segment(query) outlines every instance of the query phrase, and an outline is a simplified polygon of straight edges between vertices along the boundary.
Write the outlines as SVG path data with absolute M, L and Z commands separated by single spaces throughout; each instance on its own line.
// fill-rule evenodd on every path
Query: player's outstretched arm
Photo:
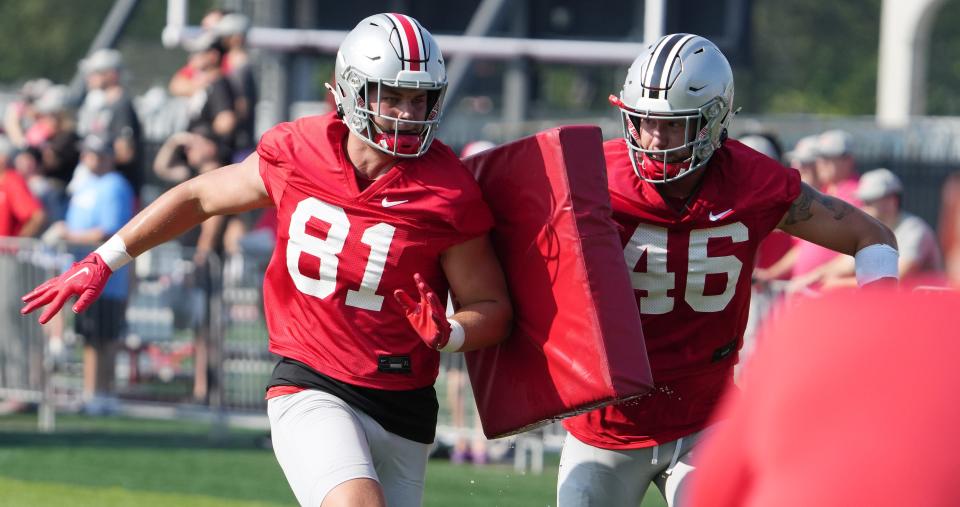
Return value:
M 266 207 L 272 204 L 259 173 L 259 156 L 255 151 L 242 162 L 204 173 L 180 184 L 162 195 L 148 207 L 139 213 L 117 233 L 124 242 L 130 256 L 134 257 L 151 248 L 174 238 L 201 223 L 211 216 L 237 213 L 257 208 Z
M 855 257 L 858 277 L 862 284 L 871 282 L 881 278 L 897 278 L 897 244 L 893 232 L 879 221 L 843 200 L 823 194 L 806 184 L 802 184 L 801 193 L 792 204 L 778 225 L 781 230 L 800 238 L 848 255 Z M 861 273 L 865 268 L 866 272 L 862 278 Z
M 259 173 L 259 157 L 255 152 L 242 162 L 211 171 L 180 184 L 162 195 L 125 225 L 111 238 L 83 260 L 73 265 L 67 272 L 40 285 L 22 298 L 25 305 L 20 312 L 25 314 L 46 306 L 39 319 L 42 324 L 48 322 L 72 296 L 80 296 L 73 308 L 74 313 L 83 311 L 99 296 L 110 275 L 139 254 L 157 245 L 170 240 L 214 215 L 227 214 L 268 206 L 271 202 Z
M 418 291 L 418 300 L 399 289 L 393 295 L 404 309 L 411 324 L 428 346 L 437 350 L 466 352 L 495 344 L 505 339 L 509 332 L 512 318 L 512 309 L 502 269 L 487 236 L 484 235 L 446 249 L 440 260 L 452 292 L 459 304 L 459 310 L 448 319 L 445 306 L 441 300 L 419 275 L 415 275 Z

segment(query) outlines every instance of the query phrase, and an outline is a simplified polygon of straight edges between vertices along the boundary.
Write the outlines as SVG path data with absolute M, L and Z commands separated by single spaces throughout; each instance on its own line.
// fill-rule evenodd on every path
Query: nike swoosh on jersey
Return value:
M 409 201 L 407 200 L 391 201 L 387 199 L 389 198 L 384 197 L 381 202 L 382 207 L 386 208 L 395 206 L 406 203 Z
M 72 275 L 65 280 L 64 279 L 64 283 L 79 275 L 84 274 L 88 274 L 90 273 L 90 269 L 89 267 L 85 267 L 83 268 Z
M 709 214 L 709 221 L 717 221 L 722 219 L 726 217 L 732 213 L 735 209 L 729 209 L 725 211 L 715 215 L 712 211 Z

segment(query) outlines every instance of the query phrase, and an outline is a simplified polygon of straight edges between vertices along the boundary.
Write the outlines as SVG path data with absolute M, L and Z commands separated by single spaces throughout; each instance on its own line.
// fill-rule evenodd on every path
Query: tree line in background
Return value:
M 737 77 L 737 102 L 747 113 L 806 113 L 848 115 L 869 115 L 875 112 L 881 0 L 753 0 L 752 39 L 752 61 L 735 69 Z M 110 9 L 114 0 L 86 0 L 79 2 L 56 0 L 6 1 L 0 1 L 0 84 L 12 87 L 28 78 L 44 76 L 60 82 L 69 81 Z M 960 95 L 955 92 L 960 85 L 960 32 L 954 29 L 960 21 L 960 2 L 949 1 L 944 3 L 936 17 L 930 48 L 927 112 L 933 115 L 960 115 Z M 151 0 L 140 2 L 122 37 L 158 45 L 165 17 L 166 1 Z M 196 23 L 207 8 L 218 3 L 214 0 L 190 1 L 189 21 Z M 608 90 L 597 90 L 593 107 L 602 107 Z M 597 79 L 603 88 L 617 81 L 619 77 Z M 558 92 L 546 85 L 546 95 Z M 610 72 L 605 68 L 598 68 L 598 72 Z
M 35 77 L 46 77 L 56 82 L 68 83 L 77 71 L 77 62 L 84 57 L 113 5 L 115 0 L 32 0 L 26 1 L 0 0 L 0 85 L 11 87 Z M 166 1 L 148 0 L 139 2 L 133 15 L 121 36 L 122 40 L 148 41 L 160 46 L 160 35 L 166 19 Z M 216 3 L 212 0 L 194 0 L 189 3 L 189 19 L 195 24 L 210 6 Z

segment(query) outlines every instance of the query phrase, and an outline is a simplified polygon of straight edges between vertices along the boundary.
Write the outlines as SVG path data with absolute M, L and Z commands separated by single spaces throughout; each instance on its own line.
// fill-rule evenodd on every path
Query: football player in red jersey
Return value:
M 685 486 L 694 468 L 691 450 L 706 429 L 708 419 L 726 385 L 731 382 L 748 314 L 751 273 L 759 243 L 774 228 L 856 257 L 861 284 L 897 277 L 897 254 L 893 234 L 877 221 L 840 200 L 823 195 L 801 182 L 798 173 L 727 137 L 727 127 L 733 116 L 734 83 L 730 65 L 716 46 L 704 38 L 689 34 L 670 34 L 650 45 L 630 67 L 620 97 L 610 97 L 622 114 L 624 137 L 604 143 L 611 199 L 635 293 L 655 386 L 651 393 L 635 401 L 609 406 L 564 421 L 569 434 L 562 453 L 558 485 L 558 506 L 637 506 L 652 481 L 672 506 L 682 505 Z
M 98 295 L 111 272 L 143 252 L 216 215 L 275 205 L 278 219 L 277 245 L 264 278 L 264 301 L 270 350 L 283 358 L 275 369 L 266 392 L 275 454 L 300 504 L 315 506 L 420 506 L 429 447 L 434 438 L 438 405 L 433 385 L 438 373 L 439 351 L 467 351 L 499 342 L 508 334 L 512 313 L 505 281 L 487 234 L 494 223 L 475 180 L 449 148 L 434 140 L 446 84 L 444 61 L 435 40 L 416 20 L 402 14 L 379 14 L 364 19 L 344 40 L 337 55 L 333 93 L 339 111 L 275 126 L 262 137 L 256 152 L 240 163 L 205 173 L 170 190 L 139 214 L 93 254 L 25 296 L 24 314 L 46 305 L 40 322 L 48 321 L 72 295 L 80 295 L 72 310 L 80 312 Z M 439 296 L 454 293 L 458 310 L 449 320 Z

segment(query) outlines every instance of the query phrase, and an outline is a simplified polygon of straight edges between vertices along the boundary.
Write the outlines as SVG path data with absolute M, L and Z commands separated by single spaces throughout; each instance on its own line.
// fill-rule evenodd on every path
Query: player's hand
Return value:
M 425 283 L 420 274 L 416 273 L 414 277 L 419 293 L 419 301 L 415 301 L 405 291 L 398 289 L 394 291 L 394 297 L 404 310 L 406 317 L 423 341 L 431 348 L 438 350 L 447 345 L 451 332 L 451 327 L 445 315 L 445 308 L 435 292 Z
M 63 306 L 68 299 L 73 296 L 79 296 L 72 309 L 76 313 L 83 311 L 100 295 L 112 271 L 97 253 L 91 253 L 64 273 L 43 283 L 21 298 L 25 305 L 21 310 L 21 314 L 25 315 L 44 305 L 48 305 L 39 318 L 41 324 L 47 323 Z

